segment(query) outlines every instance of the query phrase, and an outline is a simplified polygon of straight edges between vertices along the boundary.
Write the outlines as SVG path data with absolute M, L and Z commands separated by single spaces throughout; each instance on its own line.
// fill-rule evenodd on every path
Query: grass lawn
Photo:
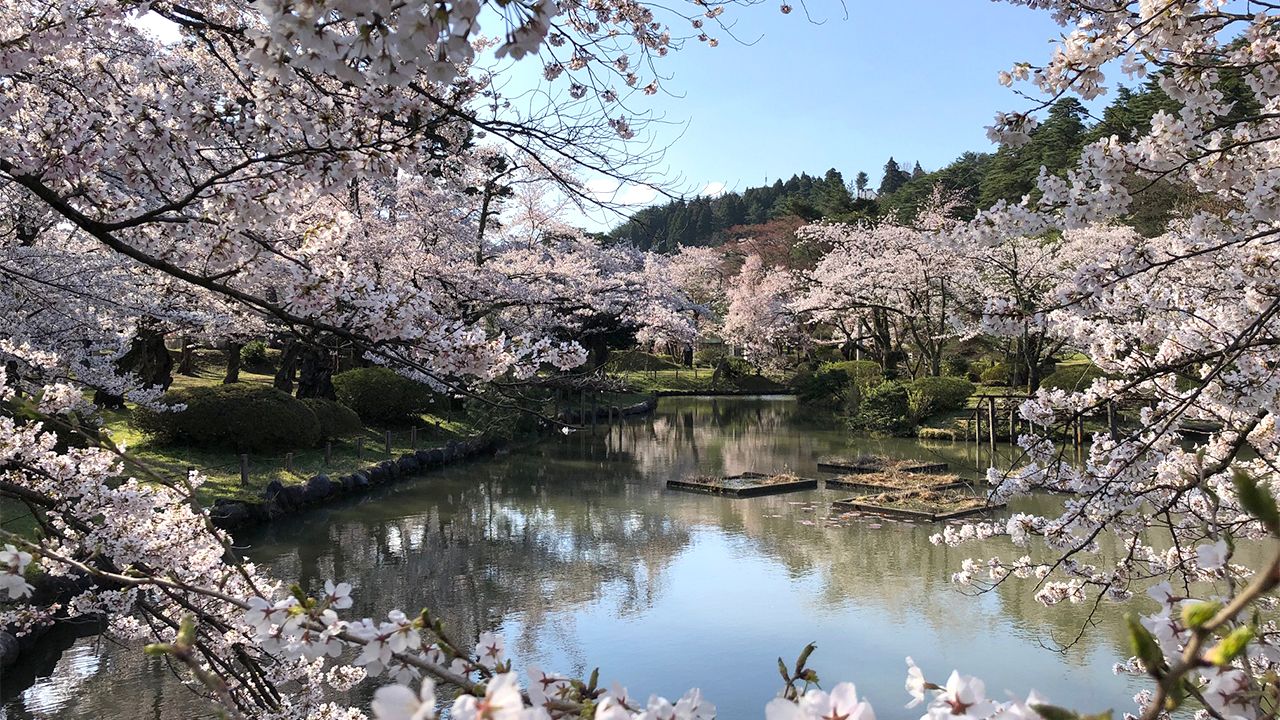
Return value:
M 247 455 L 249 484 L 241 484 L 240 455 L 232 450 L 161 444 L 153 441 L 130 424 L 131 410 L 101 411 L 105 429 L 116 445 L 129 449 L 129 454 L 159 474 L 171 477 L 180 476 L 193 466 L 209 477 L 197 495 L 206 503 L 218 498 L 255 499 L 268 482 L 278 480 L 287 484 L 302 482 L 317 474 L 343 475 L 418 448 L 430 447 L 477 434 L 478 430 L 463 418 L 429 414 L 421 414 L 414 448 L 410 427 L 386 428 L 367 425 L 358 435 L 333 440 L 330 461 L 326 464 L 324 447 L 294 449 L 291 470 L 286 468 L 287 450 Z M 222 383 L 222 368 L 205 366 L 190 376 L 175 374 L 170 389 L 177 390 Z M 271 375 L 240 371 L 240 382 L 270 384 L 273 379 Z M 391 430 L 391 454 L 386 453 L 386 433 Z M 362 451 L 357 455 L 357 439 L 363 439 Z
M 168 477 L 180 476 L 193 466 L 209 477 L 197 495 L 205 504 L 219 498 L 250 500 L 258 498 L 262 489 L 274 479 L 287 484 L 304 482 L 316 474 L 340 475 L 350 473 L 413 450 L 441 445 L 448 441 L 477 435 L 481 431 L 462 412 L 454 415 L 423 413 L 418 424 L 415 446 L 410 426 L 386 427 L 368 425 L 357 435 L 333 440 L 330 458 L 326 464 L 325 447 L 296 448 L 292 453 L 292 469 L 287 468 L 287 450 L 249 454 L 247 458 L 249 483 L 241 484 L 240 454 L 232 450 L 160 444 L 130 425 L 130 409 L 101 412 L 109 437 L 152 470 Z M 223 377 L 222 367 L 200 368 L 193 376 L 175 375 L 171 388 L 175 390 L 219 384 Z M 600 407 L 623 407 L 643 402 L 651 396 L 648 392 L 606 393 L 596 400 Z M 270 384 L 274 378 L 270 375 L 241 371 L 240 382 Z M 387 453 L 386 433 L 391 432 L 391 454 Z M 361 451 L 357 455 L 357 440 L 363 440 Z
M 458 420 L 423 414 L 423 425 L 418 428 L 416 448 L 412 442 L 410 429 L 400 428 L 391 431 L 391 455 L 386 452 L 386 429 L 366 426 L 359 435 L 333 440 L 330 462 L 326 464 L 324 447 L 293 450 L 292 470 L 286 469 L 287 451 L 247 455 L 249 483 L 241 485 L 240 454 L 230 450 L 159 444 L 135 429 L 129 423 L 129 410 L 104 413 L 110 438 L 129 450 L 129 454 L 163 476 L 179 476 L 193 466 L 208 476 L 208 480 L 198 494 L 202 501 L 209 502 L 216 498 L 255 499 L 268 482 L 277 479 L 287 484 L 303 482 L 315 474 L 342 475 L 419 448 L 430 447 L 474 434 L 474 429 Z M 364 440 L 361 452 L 357 455 L 357 438 Z
M 611 377 L 620 379 L 631 392 L 648 393 L 668 391 L 688 392 L 745 391 L 756 391 L 764 393 L 773 393 L 787 391 L 786 386 L 764 376 L 745 376 L 713 384 L 714 368 L 696 368 L 668 369 L 651 371 L 643 370 L 622 371 L 610 373 Z

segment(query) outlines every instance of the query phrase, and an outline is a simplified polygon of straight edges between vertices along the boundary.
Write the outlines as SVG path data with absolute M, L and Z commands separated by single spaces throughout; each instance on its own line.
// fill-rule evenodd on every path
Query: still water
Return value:
M 316 588 L 327 578 L 347 579 L 355 585 L 353 615 L 432 607 L 461 635 L 491 628 L 504 634 L 517 664 L 585 675 L 598 665 L 605 682 L 622 681 L 634 695 L 662 694 L 674 698 L 696 685 L 719 707 L 722 720 L 762 717 L 762 707 L 779 689 L 775 658 L 793 659 L 807 641 L 819 644 L 811 663 L 825 680 L 853 679 L 883 720 L 920 717 L 920 710 L 904 710 L 904 656 L 911 654 L 932 681 L 942 682 L 953 668 L 985 677 L 992 697 L 1033 689 L 1082 710 L 1127 709 L 1138 684 L 1112 673 L 1112 664 L 1128 655 L 1117 609 L 1106 607 L 1083 636 L 1062 653 L 1053 649 L 1074 640 L 1088 619 L 1086 607 L 1042 608 L 1033 598 L 1033 581 L 1013 580 L 989 595 L 966 594 L 948 580 L 963 558 L 1022 554 L 1002 540 L 950 550 L 927 543 L 934 526 L 874 520 L 828 518 L 829 503 L 850 491 L 820 490 L 750 499 L 723 498 L 665 490 L 664 481 L 689 474 L 787 470 L 816 478 L 815 458 L 832 453 L 874 452 L 899 457 L 946 460 L 964 474 L 988 463 L 970 444 L 852 437 L 812 420 L 789 398 L 667 398 L 652 417 L 636 418 L 610 432 L 580 433 L 432 473 L 238 538 L 251 558 L 277 574 Z M 206 716 L 207 707 L 182 687 L 164 663 L 98 638 L 83 638 L 47 667 L 31 668 L 36 682 L 22 690 L 13 671 L 6 680 L 0 718 L 184 718 Z M 1021 499 L 1012 509 L 1047 510 L 1060 500 L 1049 496 Z M 367 707 L 370 689 L 346 699 Z

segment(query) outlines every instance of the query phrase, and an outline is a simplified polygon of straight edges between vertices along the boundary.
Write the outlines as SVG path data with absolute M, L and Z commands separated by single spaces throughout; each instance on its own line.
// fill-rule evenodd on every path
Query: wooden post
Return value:
M 392 432 L 389 430 L 385 431 L 384 438 L 384 442 L 385 452 L 388 456 L 392 456 Z
M 989 440 L 993 467 L 995 461 L 996 439 L 996 431 L 995 427 L 996 417 L 996 398 L 992 396 L 988 398 L 988 406 L 989 420 L 988 424 Z
M 981 437 L 981 398 L 979 398 L 978 405 L 975 406 L 973 418 L 973 426 L 975 445 L 980 445 Z
M 285 454 L 285 468 L 286 472 L 293 473 L 293 467 L 294 453 L 290 452 Z
M 249 469 L 248 454 L 242 454 L 239 456 L 240 466 L 240 481 L 242 486 L 247 486 L 249 483 Z
M 1077 448 L 1083 447 L 1084 435 L 1084 430 L 1083 426 L 1084 422 L 1083 413 L 1076 415 L 1075 424 L 1074 440 Z
M 363 459 L 363 454 L 364 438 L 357 438 L 355 442 L 356 450 L 356 455 L 357 459 Z
M 326 441 L 324 458 L 324 462 L 326 466 L 332 465 L 332 441 Z
M 418 441 L 417 437 L 418 433 L 418 426 L 412 426 L 410 433 L 410 437 L 411 447 L 414 451 L 418 449 Z
M 1011 403 L 1009 409 L 1009 439 L 1010 443 L 1015 442 L 1016 426 L 1015 428 L 1016 420 L 1016 404 Z

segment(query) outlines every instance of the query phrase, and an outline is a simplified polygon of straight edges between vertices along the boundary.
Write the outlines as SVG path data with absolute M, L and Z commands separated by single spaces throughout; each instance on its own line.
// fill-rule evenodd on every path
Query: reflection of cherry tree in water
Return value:
M 434 477 L 376 503 L 357 507 L 350 515 L 334 513 L 323 521 L 275 526 L 259 543 L 261 558 L 275 570 L 300 579 L 304 587 L 317 587 L 336 573 L 351 579 L 357 600 L 353 613 L 371 613 L 391 603 L 438 609 L 448 626 L 462 635 L 475 635 L 509 618 L 519 617 L 522 635 L 509 638 L 517 648 L 533 649 L 540 634 L 552 632 L 560 616 L 607 594 L 617 602 L 616 613 L 624 616 L 643 610 L 662 592 L 664 571 L 689 542 L 687 526 L 664 515 L 640 512 L 628 498 L 628 489 L 641 479 L 624 471 L 595 474 L 582 482 L 582 470 L 524 455 L 489 467 L 465 466 L 450 477 Z M 405 507 L 421 506 L 421 513 L 404 516 Z M 299 537 L 297 533 L 319 528 L 321 535 Z M 270 542 L 278 537 L 289 545 L 278 549 Z

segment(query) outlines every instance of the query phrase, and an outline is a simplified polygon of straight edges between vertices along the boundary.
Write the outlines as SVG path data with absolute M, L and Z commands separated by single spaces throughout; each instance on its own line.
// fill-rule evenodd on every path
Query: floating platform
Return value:
M 916 489 L 943 490 L 963 490 L 972 487 L 969 482 L 954 475 L 945 475 L 916 472 L 881 471 L 874 473 L 856 473 L 823 480 L 827 487 L 858 490 L 876 493 Z
M 818 488 L 818 481 L 787 474 L 770 475 L 762 473 L 747 472 L 738 475 L 726 476 L 710 476 L 694 477 L 683 480 L 669 480 L 666 484 L 670 489 L 735 497 L 749 497 L 787 493 Z
M 949 465 L 945 462 L 928 462 L 913 460 L 896 460 L 879 456 L 865 456 L 854 458 L 840 458 L 836 457 L 820 458 L 817 464 L 818 469 L 833 472 L 842 472 L 854 474 L 867 474 L 894 471 L 905 473 L 938 473 L 947 472 Z
M 832 503 L 834 508 L 855 511 L 897 519 L 937 522 L 983 514 L 1006 507 L 1005 503 L 988 504 L 983 498 L 957 490 L 918 490 L 884 493 L 879 495 L 854 497 Z

